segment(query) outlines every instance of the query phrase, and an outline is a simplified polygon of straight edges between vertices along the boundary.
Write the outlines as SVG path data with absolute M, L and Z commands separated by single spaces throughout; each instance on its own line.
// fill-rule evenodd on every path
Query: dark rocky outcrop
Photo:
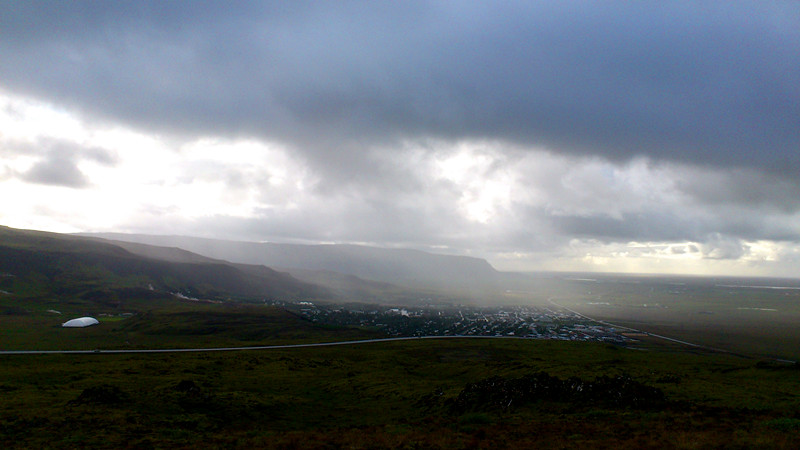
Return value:
M 610 377 L 605 376 L 589 381 L 574 377 L 562 379 L 550 375 L 544 372 L 538 372 L 519 378 L 505 378 L 497 376 L 466 385 L 453 402 L 453 407 L 459 411 L 495 409 L 505 410 L 539 401 L 551 401 L 611 407 L 649 408 L 665 404 L 665 396 L 660 389 L 643 384 L 625 375 Z
M 84 389 L 80 395 L 75 399 L 69 402 L 70 405 L 90 404 L 99 405 L 115 405 L 124 403 L 129 399 L 128 395 L 116 386 L 105 384 L 94 386 Z

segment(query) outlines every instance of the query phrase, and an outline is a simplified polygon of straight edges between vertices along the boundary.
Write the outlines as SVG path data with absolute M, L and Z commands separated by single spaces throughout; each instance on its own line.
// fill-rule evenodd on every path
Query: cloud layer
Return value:
M 501 260 L 529 259 L 519 267 L 547 268 L 541 261 L 579 261 L 619 257 L 674 259 L 691 257 L 703 262 L 787 259 L 800 239 L 800 84 L 800 5 L 795 2 L 672 2 L 665 4 L 617 2 L 298 2 L 113 2 L 0 2 L 0 87 L 6 96 L 4 120 L 32 130 L 0 136 L 0 182 L 69 188 L 73 199 L 104 188 L 128 199 L 131 209 L 108 226 L 258 239 L 359 242 L 467 252 Z M 77 123 L 75 133 L 32 126 L 35 108 L 58 111 Z M 108 138 L 118 128 L 147 143 L 151 163 L 170 167 L 143 173 L 136 146 Z M 123 181 L 139 194 L 123 194 Z M 69 228 L 88 227 L 77 219 Z
M 212 2 L 164 5 L 160 2 L 86 3 L 81 2 L 6 4 L 2 21 L 2 77 L 7 87 L 60 100 L 96 115 L 176 132 L 262 135 L 287 142 L 309 152 L 360 152 L 365 143 L 393 143 L 396 138 L 488 138 L 582 154 L 599 154 L 616 159 L 639 155 L 697 163 L 745 165 L 798 174 L 800 135 L 795 119 L 800 115 L 800 80 L 795 62 L 800 49 L 800 6 L 792 2 L 671 3 L 662 6 L 583 2 L 536 3 L 522 2 L 444 4 L 423 2 L 404 2 L 372 6 L 356 2 L 281 2 L 232 5 Z

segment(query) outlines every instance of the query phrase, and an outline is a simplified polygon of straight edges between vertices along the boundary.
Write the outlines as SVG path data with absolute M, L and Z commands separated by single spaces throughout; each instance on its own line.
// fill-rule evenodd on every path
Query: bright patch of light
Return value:
M 511 174 L 507 171 L 495 168 L 498 156 L 473 148 L 462 146 L 460 151 L 435 161 L 436 177 L 452 182 L 461 194 L 458 203 L 459 208 L 468 220 L 485 224 L 490 222 L 492 218 L 510 205 L 511 193 L 514 180 Z
M 749 242 L 748 245 L 750 251 L 747 260 L 754 261 L 775 262 L 780 260 L 780 255 L 783 249 L 782 246 L 775 244 L 777 243 L 766 241 L 757 241 L 753 242 Z
M 0 90 L 0 134 L 0 138 L 11 140 L 30 140 L 40 137 L 51 137 L 79 141 L 85 137 L 86 130 L 79 120 L 68 112 L 57 108 L 53 105 L 38 101 L 31 100 L 10 95 Z
M 22 143 L 37 151 L 33 154 L 26 154 L 20 150 L 0 153 L 0 195 L 4 200 L 0 221 L 11 226 L 59 231 L 122 229 L 126 223 L 140 222 L 144 216 L 154 221 L 187 220 L 211 216 L 252 217 L 256 210 L 266 208 L 295 208 L 306 187 L 313 183 L 304 167 L 280 147 L 256 141 L 203 138 L 176 146 L 171 141 L 119 126 L 92 127 L 78 118 L 47 103 L 0 94 L 0 145 L 17 146 Z M 26 182 L 23 175 L 39 162 L 58 155 L 56 150 L 42 151 L 42 145 L 51 141 L 70 145 L 69 163 L 74 165 L 88 182 L 86 186 L 67 187 Z M 99 152 L 110 160 L 98 160 L 90 155 Z

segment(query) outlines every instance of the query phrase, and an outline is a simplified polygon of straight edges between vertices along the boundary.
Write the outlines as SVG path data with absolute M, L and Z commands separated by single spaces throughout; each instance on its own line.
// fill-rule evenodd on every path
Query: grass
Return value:
M 24 310 L 0 314 L 0 328 L 4 332 L 0 350 L 68 350 L 203 347 L 232 346 L 251 346 L 370 338 L 383 336 L 377 333 L 364 330 L 327 328 L 314 325 L 284 310 L 270 306 L 229 303 L 220 304 L 156 299 L 129 302 L 121 309 L 108 310 L 114 315 L 96 315 L 101 324 L 85 328 L 62 328 L 61 324 L 71 318 L 89 314 L 87 310 L 72 308 L 67 304 L 55 305 L 48 302 L 29 302 Z M 56 314 L 45 310 L 57 308 L 63 314 Z
M 639 284 L 583 283 L 583 292 L 575 292 L 556 298 L 557 302 L 594 318 L 708 346 L 741 353 L 770 357 L 800 360 L 800 334 L 797 329 L 797 324 L 800 319 L 800 290 L 753 289 L 718 286 L 690 287 L 648 283 Z
M 6 448 L 123 447 L 412 448 L 795 448 L 800 434 L 800 371 L 797 366 L 690 350 L 683 347 L 643 341 L 644 352 L 597 343 L 508 339 L 442 339 L 376 343 L 352 346 L 215 353 L 154 354 L 0 355 L 0 440 Z M 245 346 L 358 339 L 381 336 L 373 331 L 318 326 L 277 308 L 260 305 L 201 303 L 162 298 L 126 299 L 105 309 L 78 299 L 62 302 L 45 298 L 25 300 L 0 298 L 3 349 L 86 349 Z M 512 380 L 541 372 L 562 380 L 575 377 L 588 382 L 599 378 L 627 376 L 639 384 L 663 391 L 666 403 L 647 407 L 553 398 L 529 401 L 507 408 L 477 402 L 461 408 L 457 400 L 467 386 L 495 377 Z M 63 329 L 59 325 L 69 318 L 87 314 L 89 306 L 105 314 L 100 325 L 82 329 Z
M 660 448 L 751 447 L 791 448 L 798 436 L 797 419 L 800 385 L 798 371 L 733 357 L 632 351 L 589 343 L 519 340 L 443 340 L 384 343 L 347 347 L 195 354 L 0 356 L 2 439 L 18 447 L 129 446 L 183 447 L 205 446 L 314 447 L 342 446 L 355 448 L 396 447 L 453 448 L 538 447 Z M 517 377 L 540 371 L 562 378 L 575 377 L 586 379 L 625 373 L 640 382 L 663 390 L 670 405 L 656 410 L 607 407 L 551 401 L 528 404 L 509 411 L 481 410 L 459 413 L 447 405 L 466 385 L 492 376 Z M 87 396 L 87 392 L 107 392 L 106 396 Z

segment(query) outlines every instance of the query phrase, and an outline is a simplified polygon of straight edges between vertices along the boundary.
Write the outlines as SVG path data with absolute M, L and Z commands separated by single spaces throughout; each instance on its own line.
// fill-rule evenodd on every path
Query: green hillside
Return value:
M 269 306 L 234 303 L 201 303 L 171 298 L 132 298 L 123 302 L 125 313 L 96 313 L 96 306 L 80 306 L 87 309 L 78 309 L 66 303 L 50 303 L 54 309 L 0 314 L 0 327 L 3 331 L 0 350 L 55 350 L 138 349 L 234 347 L 333 341 L 382 337 L 384 335 L 363 330 L 329 327 L 314 324 L 280 308 Z M 99 325 L 81 329 L 64 328 L 60 325 L 68 319 L 89 314 L 100 320 Z
M 625 350 L 596 343 L 497 339 L 459 339 L 368 344 L 354 346 L 188 354 L 0 356 L 0 438 L 8 448 L 58 447 L 262 448 L 796 448 L 800 432 L 798 368 L 726 356 Z
M 76 301 L 83 300 L 111 307 L 117 306 L 126 299 L 134 297 L 157 297 L 172 293 L 178 293 L 184 296 L 208 299 L 231 299 L 254 300 L 282 298 L 328 297 L 329 293 L 320 287 L 299 281 L 288 275 L 262 266 L 243 266 L 197 256 L 193 259 L 186 257 L 188 253 L 175 249 L 162 249 L 161 259 L 137 255 L 109 242 L 60 234 L 29 231 L 0 227 L 0 289 L 5 297 L 13 296 L 19 299 L 56 299 L 60 301 Z M 183 252 L 179 262 L 167 255 Z

